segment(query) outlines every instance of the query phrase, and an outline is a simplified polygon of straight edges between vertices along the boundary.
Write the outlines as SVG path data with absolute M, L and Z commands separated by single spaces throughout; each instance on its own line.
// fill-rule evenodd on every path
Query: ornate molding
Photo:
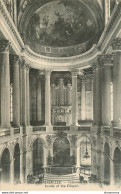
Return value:
M 46 77 L 50 76 L 52 71 L 50 70 L 45 69 L 44 72 L 44 73 Z
M 20 61 L 20 57 L 17 55 L 13 55 L 14 61 L 14 65 Z
M 99 62 L 101 66 L 102 64 L 102 66 L 106 64 L 112 64 L 113 62 L 113 55 L 111 54 L 102 54 L 104 55 L 99 55 L 98 58 L 98 64 Z
M 91 65 L 93 69 L 93 71 L 99 68 L 103 68 L 105 66 L 103 65 L 110 64 L 110 66 L 113 62 L 113 55 L 111 54 L 101 54 L 103 55 L 98 55 L 97 58 L 97 60 Z
M 105 29 L 98 43 L 98 47 L 103 49 L 106 51 L 107 47 L 110 46 L 112 39 L 115 38 L 113 34 L 114 34 L 116 33 L 111 34 L 114 30 L 115 28 L 115 33 L 117 29 L 119 32 L 120 28 L 120 24 L 117 28 L 116 30 L 115 27 L 120 20 L 121 16 L 121 0 L 115 7 L 112 14 L 108 24 L 106 28 L 105 26 Z M 110 37 L 111 35 L 111 39 Z
M 93 78 L 93 74 L 89 74 L 85 75 L 78 77 L 83 81 L 88 79 L 92 80 Z
M 75 69 L 71 70 L 72 77 L 73 76 L 77 76 L 79 72 L 79 70 L 78 69 Z
M 0 40 L 0 52 L 8 52 L 10 49 L 10 44 L 9 40 L 3 39 L 4 40 Z
M 25 69 L 29 70 L 30 68 L 29 64 L 25 61 L 24 57 L 21 57 L 19 61 L 19 64 L 21 69 Z
M 115 38 L 114 40 L 113 38 L 112 45 L 113 50 L 120 50 L 121 52 L 121 38 Z
M 0 1 L 0 9 L 2 16 L 5 20 L 6 21 L 8 26 L 10 29 L 11 32 L 12 30 L 13 35 L 16 39 L 20 47 L 23 48 L 24 45 L 21 38 L 20 37 L 20 36 L 13 22 L 11 17 L 9 17 L 9 14 L 6 8 L 6 7 L 2 1 Z

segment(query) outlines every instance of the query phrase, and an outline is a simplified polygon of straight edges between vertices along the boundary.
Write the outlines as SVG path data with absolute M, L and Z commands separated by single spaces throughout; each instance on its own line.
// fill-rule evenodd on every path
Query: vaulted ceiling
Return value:
M 104 27 L 104 23 L 102 5 L 100 0 L 61 0 L 23 0 L 20 4 L 18 10 L 18 19 L 19 23 L 18 26 L 20 33 L 24 35 L 24 40 L 26 44 L 30 46 L 33 51 L 41 55 L 40 48 L 41 46 L 62 47 L 67 47 L 76 45 L 81 44 L 86 47 L 84 50 L 84 52 L 92 47 L 93 44 L 97 43 L 102 32 Z

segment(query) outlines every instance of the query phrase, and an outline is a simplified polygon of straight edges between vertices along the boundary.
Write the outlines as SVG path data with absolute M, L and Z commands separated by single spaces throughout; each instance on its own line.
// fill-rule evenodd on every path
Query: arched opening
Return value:
M 43 157 L 44 159 L 43 154 L 43 142 L 41 138 L 38 138 L 34 141 L 33 146 L 33 174 L 36 175 L 40 174 L 42 170 L 43 162 Z
M 83 166 L 91 166 L 91 143 L 89 139 L 90 138 L 84 137 L 83 136 L 80 140 L 80 165 Z
M 17 143 L 14 150 L 14 181 L 16 182 L 20 181 L 20 151 L 19 144 Z
M 10 153 L 8 149 L 9 148 L 5 148 L 5 149 L 2 154 L 1 161 L 1 171 L 2 169 L 1 174 L 1 178 L 2 182 L 6 182 L 6 183 L 10 181 Z
M 53 155 L 54 153 L 53 162 L 54 166 L 64 167 L 65 166 L 69 166 L 70 164 L 70 144 L 67 138 L 63 137 L 64 138 L 59 138 L 55 139 L 53 146 Z
M 120 184 L 121 180 L 121 150 L 117 147 L 116 149 L 115 147 L 114 156 L 114 176 L 115 182 L 116 184 Z
M 106 142 L 104 146 L 104 184 L 110 184 L 110 148 L 108 143 Z
M 79 141 L 79 145 L 78 143 L 79 149 L 79 153 L 77 151 L 77 154 L 79 154 L 80 167 L 80 177 L 84 177 L 82 178 L 87 179 L 87 177 L 91 175 L 91 143 L 89 138 L 87 137 L 82 137 L 77 141 Z

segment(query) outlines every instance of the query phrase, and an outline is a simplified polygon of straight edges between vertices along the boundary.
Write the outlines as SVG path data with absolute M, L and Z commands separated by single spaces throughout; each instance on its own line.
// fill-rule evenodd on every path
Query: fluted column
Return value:
M 27 108 L 26 110 L 27 105 L 26 98 L 27 94 L 26 87 L 27 82 L 26 81 L 27 74 L 26 73 L 26 64 L 24 58 L 21 58 L 20 63 L 21 70 L 20 73 L 21 74 L 20 77 L 21 91 L 21 123 L 22 125 L 26 125 L 27 123 Z
M 64 105 L 64 93 L 63 86 L 64 88 L 64 83 L 63 79 L 59 79 L 59 105 L 62 105 L 60 106 Z
M 41 100 L 41 82 L 40 75 L 38 75 L 37 84 L 37 121 L 41 121 L 41 113 L 42 109 L 41 104 L 42 103 Z
M 55 84 L 53 82 L 51 85 L 51 89 L 52 93 L 51 91 L 52 97 L 52 105 L 56 105 L 56 93 Z
M 113 117 L 114 125 L 116 126 L 120 126 L 121 124 L 121 38 L 116 38 L 118 39 L 114 39 L 113 44 L 112 44 L 114 56 L 113 65 Z
M 101 56 L 98 56 L 98 60 L 93 64 L 94 74 L 93 82 L 94 80 L 93 88 L 94 92 L 93 90 L 93 94 L 94 96 L 93 97 L 94 101 L 93 99 L 94 113 L 94 122 L 95 122 L 97 126 L 101 124 L 102 122 L 102 69 Z
M 70 101 L 72 101 L 71 98 L 71 84 L 72 83 L 68 82 L 67 87 L 67 104 L 70 105 L 73 103 Z
M 51 71 L 47 70 L 45 70 L 45 125 L 50 126 L 51 124 L 51 102 L 50 87 L 50 77 Z
M 85 77 L 83 77 L 81 81 L 81 120 L 85 120 L 86 118 L 86 100 L 85 87 Z
M 111 125 L 111 73 L 112 59 L 112 55 L 103 55 L 102 58 L 102 63 L 103 67 L 102 72 L 102 83 L 103 81 L 102 88 L 102 121 L 103 125 L 107 125 L 107 126 Z
M 23 167 L 23 152 L 21 152 L 20 155 L 20 180 L 22 184 L 24 181 Z
M 10 44 L 8 40 L 1 40 L 0 43 L 0 96 L 1 94 L 0 105 L 1 109 L 0 114 L 0 118 L 1 126 L 4 127 L 9 127 L 10 125 L 10 74 L 9 57 L 9 52 Z
M 15 55 L 14 54 L 13 67 L 13 121 L 16 126 L 19 126 L 20 124 L 20 89 L 19 74 L 19 56 Z
M 27 125 L 30 125 L 30 94 L 29 81 L 29 72 L 30 68 L 28 64 L 26 66 L 26 110 L 27 114 L 26 112 L 27 116 L 26 114 L 27 120 Z
M 14 160 L 15 160 L 12 156 L 10 163 L 10 181 L 13 185 L 14 181 Z
M 93 123 L 96 124 L 96 116 L 97 118 L 96 111 L 96 70 L 95 65 L 92 66 L 93 70 Z
M 70 72 L 72 72 L 72 126 L 76 126 L 78 122 L 77 120 L 78 118 L 78 107 L 77 109 L 78 104 L 77 91 L 77 78 L 78 70 L 74 70 Z

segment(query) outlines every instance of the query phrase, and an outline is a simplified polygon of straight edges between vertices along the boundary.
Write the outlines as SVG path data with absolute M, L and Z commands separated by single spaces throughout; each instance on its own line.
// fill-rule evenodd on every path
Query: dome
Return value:
M 99 21 L 98 15 L 94 9 L 98 4 L 91 7 L 87 6 L 83 1 L 79 0 L 59 0 L 53 1 L 51 0 L 44 3 L 39 4 L 38 8 L 32 10 L 34 10 L 29 18 L 26 17 L 27 22 L 25 21 L 26 24 L 24 33 L 25 35 L 26 44 L 29 45 L 32 50 L 37 53 L 40 54 L 52 56 L 60 56 L 64 57 L 66 56 L 77 55 L 85 52 L 91 48 L 93 44 L 97 43 L 103 28 L 102 27 L 102 23 L 100 18 L 100 28 L 98 23 Z M 89 3 L 93 2 L 91 0 Z

